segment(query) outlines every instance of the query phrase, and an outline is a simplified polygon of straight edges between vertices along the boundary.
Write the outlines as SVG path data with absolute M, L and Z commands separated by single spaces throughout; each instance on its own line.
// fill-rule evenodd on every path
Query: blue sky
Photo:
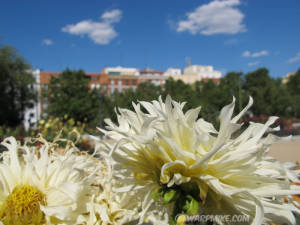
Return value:
M 62 1 L 54 0 L 50 1 L 32 0 L 0 0 L 0 43 L 15 46 L 34 68 L 58 72 L 68 67 L 72 69 L 83 69 L 88 72 L 100 72 L 104 66 L 113 66 L 136 67 L 140 69 L 147 67 L 160 70 L 165 70 L 169 67 L 184 68 L 187 56 L 191 59 L 191 64 L 212 65 L 223 73 L 240 70 L 245 72 L 252 71 L 260 67 L 268 67 L 272 76 L 279 77 L 300 68 L 300 0 L 294 0 L 187 0 L 96 0 L 83 1 L 67 0 Z

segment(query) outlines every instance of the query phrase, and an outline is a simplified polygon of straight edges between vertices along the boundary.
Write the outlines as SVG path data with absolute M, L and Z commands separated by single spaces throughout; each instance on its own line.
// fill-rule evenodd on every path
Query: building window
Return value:
M 125 80 L 126 85 L 129 85 L 129 80 Z
M 135 85 L 136 85 L 136 80 L 132 80 L 132 84 Z
M 118 83 L 118 85 L 122 85 L 122 80 L 119 80 Z
M 114 80 L 111 80 L 111 85 L 114 85 Z

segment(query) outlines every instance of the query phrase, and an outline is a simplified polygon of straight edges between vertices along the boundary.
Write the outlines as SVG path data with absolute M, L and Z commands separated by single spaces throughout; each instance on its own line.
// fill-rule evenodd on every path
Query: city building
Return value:
M 168 77 L 164 75 L 164 71 L 153 70 L 149 68 L 147 68 L 144 70 L 139 70 L 135 68 L 113 67 L 109 67 L 111 68 L 104 68 L 103 70 L 103 74 L 106 74 L 108 78 L 107 89 L 106 93 L 108 94 L 112 94 L 117 91 L 120 92 L 125 91 L 123 90 L 129 89 L 136 90 L 137 86 L 141 83 L 149 81 L 155 85 L 160 85 L 160 86 L 164 85 L 165 81 Z
M 134 90 L 137 88 L 138 82 L 138 76 L 132 75 L 108 75 L 108 80 L 106 94 L 112 94 L 117 91 L 120 92 L 130 88 Z
M 184 75 L 197 75 L 201 77 L 202 78 L 216 78 L 220 79 L 222 74 L 221 73 L 220 71 L 215 71 L 213 68 L 213 66 L 193 65 L 188 65 L 184 70 Z
M 136 90 L 139 84 L 146 82 L 150 82 L 155 85 L 163 87 L 167 79 L 171 77 L 176 80 L 180 79 L 186 83 L 192 84 L 197 81 L 205 81 L 212 80 L 217 83 L 220 81 L 221 76 L 221 72 L 217 71 L 214 71 L 212 66 L 190 65 L 184 69 L 183 75 L 181 69 L 175 68 L 168 68 L 165 72 L 148 68 L 139 71 L 137 68 L 128 68 L 119 66 L 115 67 L 109 67 L 103 68 L 102 72 L 98 73 L 88 73 L 84 74 L 89 78 L 89 85 L 90 89 L 98 89 L 101 93 L 109 95 L 116 92 L 121 92 L 128 89 Z M 48 89 L 48 86 L 52 78 L 60 75 L 59 72 L 40 71 L 39 69 L 30 71 L 34 77 L 36 82 L 34 87 L 38 95 L 38 101 L 35 103 L 33 108 L 26 110 L 25 115 L 24 124 L 26 129 L 36 125 L 40 118 L 46 115 L 46 110 L 48 106 L 48 102 L 42 98 L 42 92 Z
M 174 73 L 169 76 L 176 80 L 181 80 L 186 83 L 191 84 L 197 81 L 202 81 L 206 82 L 209 80 L 211 80 L 216 83 L 219 83 L 220 80 L 222 75 L 220 71 L 215 71 L 213 68 L 213 66 L 193 65 L 188 65 L 184 70 L 183 74 L 174 74 Z
M 168 78 L 163 71 L 153 70 L 149 68 L 144 69 L 146 70 L 141 70 L 139 71 L 140 75 L 138 81 L 138 83 L 149 82 L 157 86 L 163 86 L 165 83 L 166 79 L 168 79 Z
M 284 84 L 286 84 L 289 80 L 295 73 L 296 72 L 289 72 L 291 73 L 287 73 L 284 77 L 283 75 L 282 82 Z
M 24 118 L 23 125 L 24 123 L 24 127 L 27 131 L 30 127 L 36 127 L 37 124 L 41 117 L 41 103 L 39 100 L 41 95 L 40 82 L 40 70 L 38 69 L 34 70 L 31 70 L 28 72 L 32 73 L 33 76 L 35 81 L 34 87 L 33 87 L 38 96 L 38 101 L 34 102 L 33 106 L 34 107 L 25 109 Z
M 181 75 L 182 75 L 182 73 L 181 69 L 175 68 L 168 68 L 166 72 L 163 74 L 166 76 Z
M 108 75 L 121 75 L 134 76 L 138 76 L 139 74 L 139 73 L 138 69 L 134 68 L 129 68 L 118 66 L 116 67 L 108 67 L 103 69 L 103 73 L 107 74 Z

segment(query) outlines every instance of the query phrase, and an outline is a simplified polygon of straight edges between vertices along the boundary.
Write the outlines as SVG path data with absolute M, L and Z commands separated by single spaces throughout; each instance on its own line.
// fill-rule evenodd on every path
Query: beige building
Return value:
M 139 73 L 138 69 L 134 68 L 129 68 L 118 66 L 116 67 L 108 67 L 103 69 L 103 73 L 107 74 L 108 75 L 117 75 L 134 76 L 138 76 L 139 74 Z
M 215 71 L 213 68 L 213 66 L 193 65 L 188 65 L 184 70 L 183 76 L 184 75 L 198 75 L 201 79 L 208 78 L 210 79 L 215 78 L 220 79 L 222 74 L 221 73 L 220 71 Z
M 291 77 L 292 76 L 296 73 L 294 72 L 293 72 L 286 74 L 282 79 L 282 83 L 285 84 L 288 82 Z
M 184 73 L 182 74 L 170 74 L 169 76 L 173 78 L 175 80 L 181 80 L 186 83 L 191 84 L 196 82 L 197 81 L 206 81 L 211 80 L 216 83 L 219 83 L 220 80 L 222 75 L 220 71 L 215 71 L 212 66 L 193 65 L 189 65 L 184 69 Z

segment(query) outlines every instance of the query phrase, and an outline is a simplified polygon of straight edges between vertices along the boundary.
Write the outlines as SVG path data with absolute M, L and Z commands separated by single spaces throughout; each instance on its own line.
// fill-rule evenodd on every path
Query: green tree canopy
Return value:
M 290 77 L 286 85 L 287 91 L 290 93 L 291 97 L 292 98 L 289 98 L 291 102 L 291 110 L 290 110 L 293 116 L 298 117 L 300 117 L 300 78 L 300 69 L 298 69 L 298 70 L 295 74 Z
M 257 115 L 263 114 L 270 115 L 272 114 L 272 106 L 274 99 L 274 95 L 276 90 L 274 88 L 274 82 L 270 76 L 269 77 L 269 73 L 268 69 L 264 68 L 261 68 L 249 73 L 245 76 L 244 90 L 245 89 L 247 94 L 252 96 L 255 99 L 254 104 L 252 108 L 252 111 Z
M 12 47 L 8 46 L 0 46 L 0 106 L 1 104 L 0 113 L 0 125 L 15 126 L 21 123 L 23 119 L 26 108 L 32 107 L 36 96 L 33 85 L 34 85 L 34 79 L 31 73 L 29 72 L 30 66 L 22 56 L 17 53 L 17 50 Z
M 58 76 L 51 79 L 47 93 L 47 98 L 49 105 L 47 111 L 50 116 L 72 118 L 76 121 L 91 123 L 97 123 L 99 119 L 99 97 L 96 91 L 90 90 L 88 85 L 89 83 L 89 78 L 85 75 L 84 71 L 80 70 L 79 71 L 66 69 Z
M 192 86 L 189 84 L 184 83 L 182 80 L 175 80 L 171 78 L 170 78 L 166 81 L 162 95 L 164 99 L 167 95 L 170 95 L 172 98 L 173 99 L 180 102 L 185 102 L 187 103 L 185 107 L 185 109 L 188 109 L 192 107 L 196 104 L 196 94 Z
M 293 95 L 300 95 L 300 69 L 298 69 L 298 70 L 294 75 L 290 76 L 290 77 L 287 83 L 287 87 L 289 92 Z

